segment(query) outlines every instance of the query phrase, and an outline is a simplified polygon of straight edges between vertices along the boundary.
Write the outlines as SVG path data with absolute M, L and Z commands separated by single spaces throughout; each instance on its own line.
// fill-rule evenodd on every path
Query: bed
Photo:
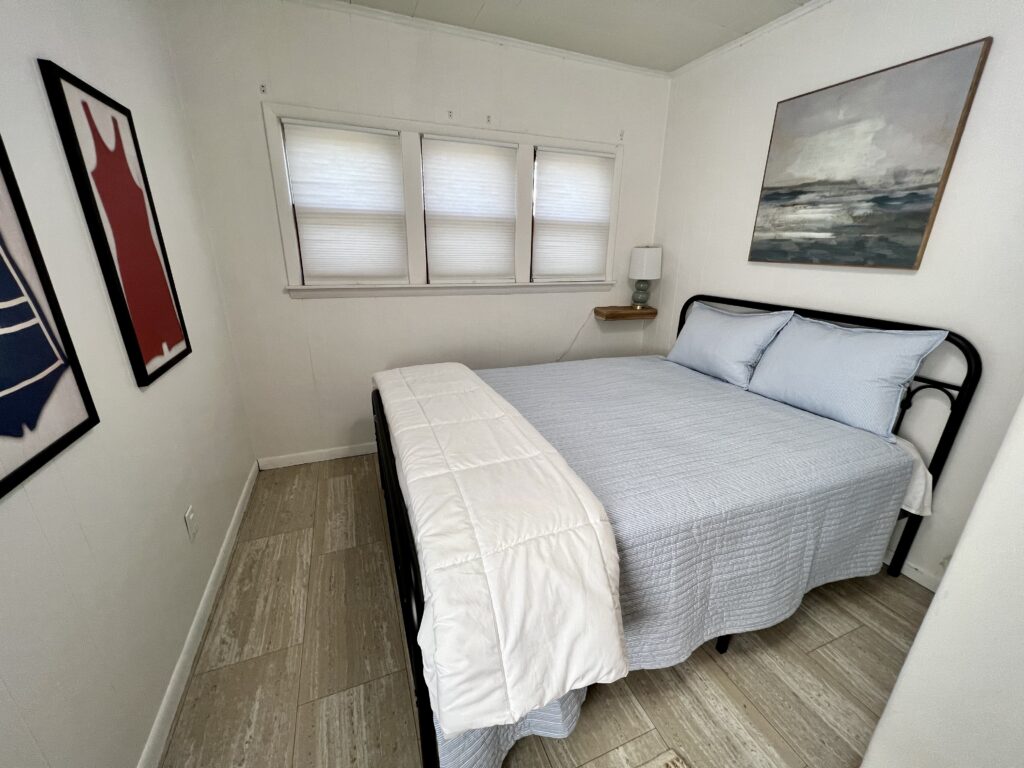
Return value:
M 478 371 L 478 375 L 527 419 L 550 442 L 603 503 L 614 532 L 621 568 L 619 591 L 627 655 L 630 669 L 667 667 L 681 662 L 704 641 L 771 626 L 794 613 L 805 592 L 824 583 L 877 572 L 899 517 L 913 462 L 901 448 L 876 436 L 756 395 L 655 356 L 590 360 Z M 424 766 L 496 768 L 516 740 L 530 734 L 565 738 L 575 726 L 586 690 L 574 690 L 510 724 L 468 731 L 453 739 L 444 739 L 429 707 L 416 635 L 424 602 L 418 562 L 396 469 L 387 420 L 379 394 L 373 394 L 382 479 L 419 721 Z M 920 391 L 940 392 L 951 406 L 928 465 L 934 480 L 938 479 L 980 376 L 980 361 L 971 343 L 952 333 L 947 339 L 967 363 L 962 381 L 952 383 L 918 375 L 901 405 L 904 413 Z M 801 315 L 857 327 L 918 330 L 916 326 L 800 309 Z M 680 330 L 694 301 L 770 312 L 783 307 L 709 295 L 690 298 L 680 313 Z M 922 518 L 909 515 L 890 564 L 890 573 L 899 574 Z

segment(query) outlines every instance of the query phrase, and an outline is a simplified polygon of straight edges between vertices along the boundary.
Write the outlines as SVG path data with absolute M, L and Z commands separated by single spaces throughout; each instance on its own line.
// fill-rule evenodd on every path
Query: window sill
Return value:
M 581 281 L 577 282 L 497 283 L 483 283 L 412 285 L 407 284 L 349 285 L 316 285 L 286 286 L 285 290 L 293 299 L 430 295 L 439 296 L 466 294 L 562 293 L 567 292 L 607 292 L 615 286 L 614 281 Z

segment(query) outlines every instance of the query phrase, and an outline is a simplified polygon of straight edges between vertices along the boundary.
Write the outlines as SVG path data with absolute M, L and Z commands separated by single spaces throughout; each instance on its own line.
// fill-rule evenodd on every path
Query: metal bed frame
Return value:
M 423 673 L 423 663 L 417 637 L 424 601 L 418 558 L 406 507 L 400 485 L 388 424 L 379 391 L 373 390 L 372 401 L 381 482 L 385 503 L 398 592 L 409 657 L 409 668 L 420 739 L 423 768 L 438 768 L 439 763 L 432 709 Z M 939 480 L 978 384 L 982 370 L 981 358 L 973 344 L 959 334 L 949 331 L 946 340 L 961 353 L 966 363 L 965 373 L 961 382 L 949 382 L 918 375 L 913 378 L 901 402 L 894 432 L 898 432 L 917 394 L 927 389 L 942 393 L 949 400 L 949 412 L 929 462 L 929 470 L 935 484 Z M 685 302 L 680 312 L 678 331 L 682 330 L 689 310 L 696 301 L 759 311 L 777 311 L 792 310 L 805 317 L 848 326 L 887 330 L 940 330 L 935 328 L 879 319 L 710 295 L 694 295 Z M 889 575 L 899 576 L 923 518 L 900 510 L 899 519 L 907 519 L 888 568 Z M 727 650 L 731 636 L 723 636 L 716 640 L 716 649 L 723 653 Z
M 893 431 L 898 434 L 907 411 L 912 407 L 916 395 L 923 391 L 934 390 L 943 393 L 950 403 L 946 422 L 935 446 L 928 466 L 934 485 L 938 483 L 979 382 L 982 371 L 981 358 L 973 344 L 962 336 L 952 331 L 947 331 L 947 341 L 961 353 L 966 363 L 965 375 L 960 382 L 947 382 L 920 375 L 913 378 L 900 404 L 900 410 Z M 694 295 L 685 302 L 680 313 L 677 331 L 681 332 L 690 307 L 697 301 L 760 311 L 780 311 L 791 310 L 804 317 L 842 325 L 884 330 L 944 330 L 898 322 L 767 303 L 708 295 Z M 888 568 L 888 573 L 893 576 L 899 576 L 921 524 L 922 518 L 902 510 L 898 519 L 907 519 Z

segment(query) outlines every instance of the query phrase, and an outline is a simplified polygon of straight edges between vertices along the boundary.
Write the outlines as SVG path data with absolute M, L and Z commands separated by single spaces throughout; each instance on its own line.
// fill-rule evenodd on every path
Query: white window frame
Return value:
M 619 203 L 622 146 L 520 133 L 373 116 L 264 102 L 263 114 L 286 272 L 286 291 L 294 298 L 349 296 L 383 296 L 429 294 L 607 291 L 615 286 L 612 274 Z M 342 129 L 398 132 L 402 143 L 409 275 L 409 283 L 352 281 L 312 285 L 303 284 L 301 259 L 288 182 L 283 129 L 283 121 L 298 122 Z M 426 243 L 423 210 L 421 135 L 517 146 L 517 192 L 515 266 L 515 281 L 489 282 L 428 283 Z M 534 152 L 536 147 L 613 156 L 615 162 L 604 280 L 570 281 L 531 281 Z

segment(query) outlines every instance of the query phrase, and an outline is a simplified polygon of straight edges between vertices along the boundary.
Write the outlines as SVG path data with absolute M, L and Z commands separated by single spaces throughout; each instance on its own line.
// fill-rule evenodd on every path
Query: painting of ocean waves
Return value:
M 855 181 L 811 182 L 787 186 L 765 188 L 762 192 L 749 260 L 793 263 L 912 268 L 915 264 L 938 188 L 937 178 L 933 183 L 898 183 L 882 186 L 866 186 Z
M 984 39 L 778 103 L 749 255 L 749 261 L 918 269 L 991 40 Z

